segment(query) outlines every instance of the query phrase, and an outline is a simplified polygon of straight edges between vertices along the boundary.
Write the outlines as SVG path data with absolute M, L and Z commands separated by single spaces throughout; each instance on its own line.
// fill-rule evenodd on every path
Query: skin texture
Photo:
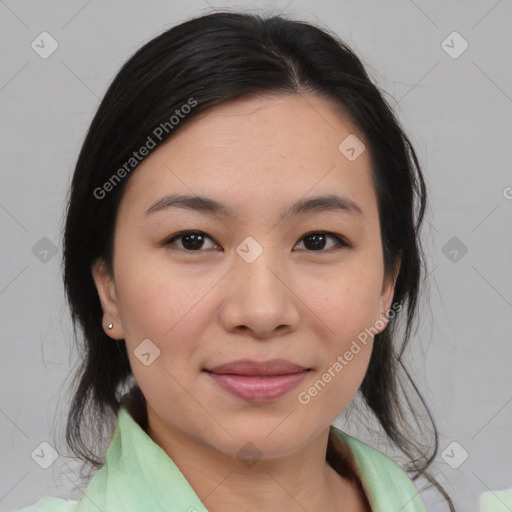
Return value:
M 324 461 L 329 427 L 353 399 L 366 373 L 373 342 L 372 338 L 354 357 L 306 406 L 298 402 L 298 393 L 306 390 L 343 355 L 366 327 L 386 328 L 381 314 L 391 307 L 394 279 L 384 274 L 377 200 L 371 179 L 371 162 L 368 148 L 353 162 L 338 150 L 339 144 L 351 133 L 365 140 L 352 123 L 325 100 L 310 93 L 253 97 L 226 103 L 203 114 L 151 153 L 130 177 L 120 204 L 115 229 L 113 277 L 99 259 L 92 269 L 104 313 L 105 331 L 111 338 L 125 340 L 133 373 L 148 403 L 148 435 L 171 456 L 209 510 L 228 512 L 236 510 L 365 510 L 362 495 Z M 311 369 L 299 386 L 276 400 L 251 404 L 222 390 L 202 369 L 241 358 L 262 361 L 281 357 Z M 173 207 L 146 215 L 145 210 L 170 192 L 212 197 L 239 212 L 237 220 Z M 356 202 L 362 214 L 339 211 L 309 213 L 280 220 L 281 211 L 301 198 L 334 193 Z M 209 237 L 193 252 L 187 254 L 183 237 L 166 246 L 163 242 L 182 229 L 200 231 Z M 318 250 L 303 237 L 312 231 L 337 233 L 353 244 L 333 252 L 337 240 L 328 236 Z M 160 350 L 160 355 L 147 367 L 133 353 L 143 339 L 150 339 Z M 235 250 L 250 235 L 264 250 L 251 264 L 245 261 Z M 250 441 L 262 455 L 250 468 L 240 461 L 236 453 Z M 112 321 L 114 329 L 105 328 Z

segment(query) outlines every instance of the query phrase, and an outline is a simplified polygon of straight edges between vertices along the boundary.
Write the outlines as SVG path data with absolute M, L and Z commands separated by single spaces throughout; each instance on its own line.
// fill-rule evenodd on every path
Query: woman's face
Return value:
M 93 269 L 107 324 L 113 321 L 114 329 L 105 331 L 113 338 L 125 339 L 133 375 L 147 400 L 150 428 L 172 437 L 192 440 L 234 457 L 247 442 L 252 442 L 264 457 L 275 457 L 296 451 L 324 431 L 352 400 L 365 374 L 372 350 L 373 334 L 386 328 L 381 314 L 390 308 L 394 282 L 385 278 L 376 195 L 372 185 L 370 155 L 356 141 L 363 138 L 352 123 L 341 117 L 327 101 L 312 95 L 285 95 L 238 100 L 217 107 L 196 119 L 144 159 L 127 183 L 118 211 L 114 245 L 113 280 L 99 263 Z M 282 359 L 300 367 L 243 365 L 212 371 L 220 365 L 246 359 L 259 363 Z M 173 205 L 164 198 L 177 195 L 191 198 Z M 339 196 L 339 201 L 308 203 L 314 198 Z M 197 232 L 174 239 L 170 238 L 182 231 Z M 295 203 L 311 206 L 292 208 Z

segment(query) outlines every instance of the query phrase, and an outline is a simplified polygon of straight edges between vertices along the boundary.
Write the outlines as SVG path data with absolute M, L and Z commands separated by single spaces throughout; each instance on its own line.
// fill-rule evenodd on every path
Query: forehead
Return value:
M 145 211 L 156 200 L 168 193 L 184 193 L 218 198 L 238 210 L 270 208 L 278 203 L 280 213 L 283 203 L 290 204 L 302 196 L 339 193 L 358 203 L 374 202 L 370 157 L 365 149 L 354 159 L 347 158 L 345 141 L 364 140 L 354 124 L 331 103 L 317 96 L 306 94 L 293 94 L 244 98 L 219 105 L 201 114 L 145 158 L 130 178 L 123 196 L 130 198 L 129 205 Z
M 340 114 L 340 108 L 333 103 L 314 95 L 301 93 L 297 94 L 256 96 L 227 102 L 201 114 L 173 138 L 169 140 L 168 144 L 184 143 L 207 149 L 215 156 L 220 152 L 227 162 L 232 154 L 241 157 L 259 156 L 255 163 L 266 162 L 279 157 L 297 160 L 306 156 L 306 163 L 312 158 L 317 158 L 320 152 L 329 153 L 333 157 L 338 155 L 339 137 L 357 133 L 359 138 L 363 138 L 349 118 Z

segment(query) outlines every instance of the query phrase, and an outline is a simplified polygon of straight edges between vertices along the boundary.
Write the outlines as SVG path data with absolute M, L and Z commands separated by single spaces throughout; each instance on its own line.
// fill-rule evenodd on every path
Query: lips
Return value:
M 283 359 L 276 359 L 263 362 L 259 362 L 245 359 L 226 363 L 204 370 L 213 381 L 224 390 L 239 398 L 252 402 L 262 402 L 276 399 L 284 395 L 296 387 L 308 373 L 309 369 Z
M 253 376 L 265 376 L 288 375 L 303 372 L 306 368 L 284 359 L 275 359 L 263 362 L 259 362 L 247 359 L 243 359 L 222 364 L 206 370 L 217 374 L 227 374 Z

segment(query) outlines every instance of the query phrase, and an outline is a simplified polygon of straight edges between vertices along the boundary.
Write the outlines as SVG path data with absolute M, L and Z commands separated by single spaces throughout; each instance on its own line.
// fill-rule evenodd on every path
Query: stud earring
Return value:
M 109 330 L 112 330 L 113 328 L 113 324 L 111 323 L 109 324 L 107 325 L 109 326 L 107 326 Z

